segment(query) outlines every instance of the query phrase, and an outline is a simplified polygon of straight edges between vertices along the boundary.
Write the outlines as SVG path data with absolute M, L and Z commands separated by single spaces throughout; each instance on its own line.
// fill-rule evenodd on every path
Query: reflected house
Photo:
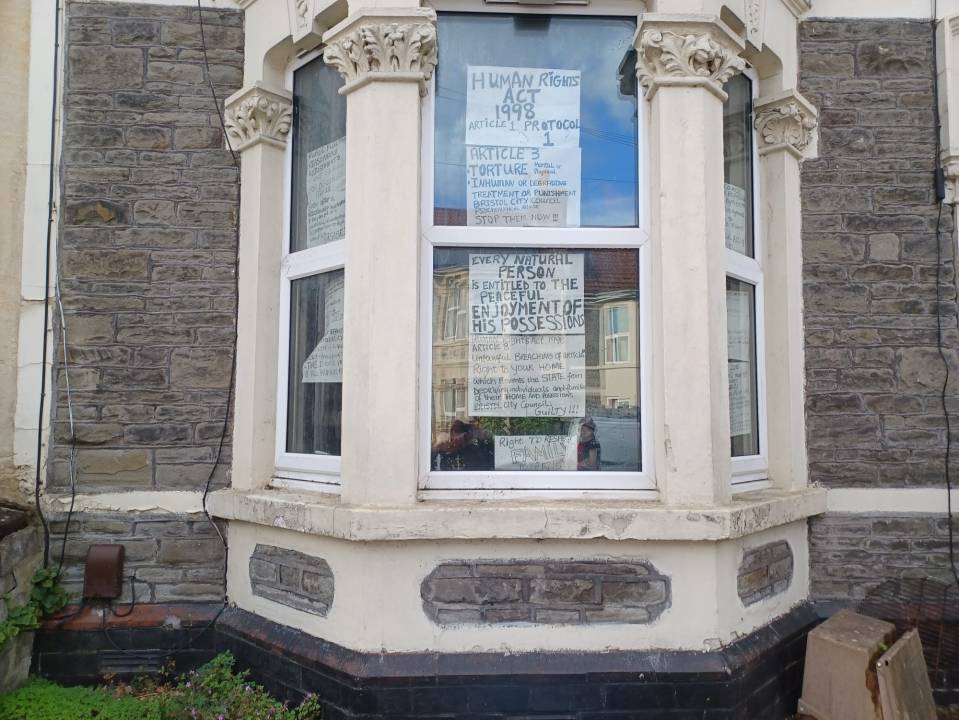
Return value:
M 637 296 L 638 268 L 635 263 L 623 262 L 622 254 L 615 251 L 596 250 L 585 253 L 584 272 L 584 293 L 586 324 L 586 413 L 597 423 L 596 434 L 603 447 L 603 468 L 613 465 L 638 465 L 639 457 L 635 441 L 640 397 L 639 369 L 639 312 Z M 469 332 L 470 328 L 469 273 L 467 266 L 454 266 L 435 269 L 432 288 L 433 316 L 432 338 L 433 370 L 431 402 L 433 437 L 440 442 L 446 440 L 453 420 L 468 420 Z M 629 432 L 630 440 L 619 440 L 619 435 Z

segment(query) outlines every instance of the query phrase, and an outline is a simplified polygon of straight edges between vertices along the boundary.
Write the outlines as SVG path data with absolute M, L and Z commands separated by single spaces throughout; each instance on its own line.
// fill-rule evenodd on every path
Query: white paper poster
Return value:
M 579 148 L 534 148 L 491 146 L 467 146 L 467 225 L 472 226 L 491 226 L 576 227 L 580 226 L 581 178 L 581 152 Z
M 753 360 L 751 327 L 752 323 L 751 291 L 727 290 L 727 322 L 728 356 L 731 361 L 735 360 L 748 362 Z
M 730 249 L 743 254 L 747 253 L 746 191 L 739 187 L 725 182 L 724 186 L 725 208 L 725 246 Z
M 468 66 L 467 71 L 466 145 L 579 148 L 580 128 L 580 71 L 556 69 L 480 66 Z
M 752 400 L 750 362 L 730 361 L 728 365 L 729 381 L 730 431 L 733 437 L 752 433 L 752 421 L 753 405 Z
M 499 436 L 495 437 L 494 466 L 496 470 L 555 471 L 577 469 L 577 436 L 564 436 L 528 435 L 530 436 Z
M 307 172 L 306 179 L 307 201 L 307 247 L 312 247 L 343 239 L 345 235 L 345 215 L 346 139 L 344 137 L 310 151 L 307 155 Z
M 556 252 L 552 253 L 486 253 L 469 255 L 469 275 L 470 333 L 482 335 L 511 334 L 531 335 L 566 334 L 583 334 L 585 330 L 583 254 L 579 253 Z
M 470 334 L 469 354 L 468 415 L 504 417 L 581 417 L 585 415 L 585 335 L 480 335 Z
M 343 363 L 343 312 L 344 278 L 340 277 L 328 282 L 325 292 L 325 334 L 302 365 L 302 383 L 341 383 Z

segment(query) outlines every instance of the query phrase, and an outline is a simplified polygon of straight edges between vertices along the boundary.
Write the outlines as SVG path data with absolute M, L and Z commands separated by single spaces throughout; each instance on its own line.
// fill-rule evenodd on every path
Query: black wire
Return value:
M 51 113 L 50 120 L 51 126 L 50 137 L 48 187 L 48 209 L 45 254 L 44 306 L 43 332 L 41 336 L 42 347 L 41 364 L 41 381 L 38 420 L 36 460 L 36 471 L 34 489 L 34 504 L 43 528 L 43 567 L 49 566 L 50 530 L 41 505 L 42 464 L 44 437 L 44 411 L 46 391 L 47 335 L 49 328 L 49 304 L 50 274 L 53 234 L 55 166 L 56 138 L 57 126 L 56 120 L 57 108 L 60 34 L 60 1 L 55 0 L 54 33 L 54 48 Z
M 935 182 L 938 210 L 935 230 L 937 259 L 936 287 L 937 343 L 938 352 L 944 367 L 945 373 L 940 395 L 940 400 L 946 428 L 945 469 L 945 481 L 947 493 L 947 516 L 948 550 L 950 570 L 957 587 L 959 587 L 959 570 L 957 570 L 953 520 L 951 467 L 952 445 L 952 423 L 947 401 L 947 391 L 950 378 L 950 364 L 945 352 L 943 332 L 942 229 L 941 231 L 944 199 L 938 191 L 942 184 L 941 147 L 941 118 L 938 106 L 937 1 L 933 0 L 931 27 L 932 33 L 932 68 L 935 129 Z M 951 284 L 954 303 L 959 299 L 956 292 L 956 254 L 953 248 L 951 264 L 953 272 Z M 954 315 L 957 330 L 959 330 L 959 308 L 955 308 Z

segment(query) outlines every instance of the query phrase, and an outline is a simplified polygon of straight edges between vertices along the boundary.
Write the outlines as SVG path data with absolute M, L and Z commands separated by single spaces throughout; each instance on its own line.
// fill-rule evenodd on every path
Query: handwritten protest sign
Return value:
M 750 363 L 739 361 L 730 361 L 728 366 L 729 374 L 730 433 L 733 437 L 752 433 L 752 423 L 753 405 L 752 400 Z
M 523 417 L 576 417 L 585 415 L 585 335 L 470 335 L 469 355 L 468 414 L 474 416 Z
M 530 252 L 526 253 L 485 253 L 469 255 L 469 271 L 470 333 L 483 335 L 506 334 L 536 335 L 562 334 L 582 334 L 586 331 L 583 289 L 584 274 L 582 254 L 559 252 L 550 253 Z
M 565 436 L 529 435 L 527 436 L 499 436 L 495 437 L 494 464 L 496 470 L 554 471 L 565 470 L 576 470 L 577 466 L 576 456 L 577 442 L 576 436 Z
M 728 356 L 730 360 L 752 361 L 752 313 L 751 292 L 738 290 L 727 290 L 726 296 L 727 302 L 727 324 Z
M 307 155 L 307 172 L 306 177 L 307 199 L 307 247 L 312 247 L 343 239 L 345 235 L 345 210 L 346 148 L 345 137 L 310 151 Z
M 466 145 L 579 148 L 581 71 L 573 70 L 484 66 L 467 66 L 467 81 Z
M 302 383 L 341 383 L 343 368 L 343 312 L 344 278 L 340 276 L 327 283 L 325 294 L 325 333 L 303 364 L 302 369 Z
M 726 247 L 742 254 L 746 254 L 747 248 L 746 191 L 735 185 L 724 183 L 725 216 L 725 243 Z
M 581 164 L 581 152 L 579 148 L 530 148 L 487 146 L 467 146 L 467 225 L 558 227 L 576 227 L 580 226 Z

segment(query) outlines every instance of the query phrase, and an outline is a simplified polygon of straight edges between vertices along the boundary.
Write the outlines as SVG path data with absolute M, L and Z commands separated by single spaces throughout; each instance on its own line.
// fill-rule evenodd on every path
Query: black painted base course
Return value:
M 179 671 L 208 658 L 214 652 L 230 650 L 253 677 L 281 699 L 297 702 L 307 693 L 318 693 L 324 702 L 324 720 L 364 719 L 435 720 L 446 718 L 485 720 L 785 720 L 794 714 L 801 687 L 806 634 L 820 619 L 810 606 L 803 606 L 723 650 L 712 652 L 525 653 L 516 655 L 411 653 L 397 654 L 358 653 L 237 609 L 224 611 L 213 630 L 203 634 L 197 646 L 174 653 Z M 96 672 L 121 659 L 136 663 L 136 655 L 120 657 L 101 631 L 49 629 L 38 632 L 34 670 L 63 683 L 95 681 Z M 182 647 L 185 630 L 145 629 L 118 630 L 116 640 L 126 649 L 144 651 Z

